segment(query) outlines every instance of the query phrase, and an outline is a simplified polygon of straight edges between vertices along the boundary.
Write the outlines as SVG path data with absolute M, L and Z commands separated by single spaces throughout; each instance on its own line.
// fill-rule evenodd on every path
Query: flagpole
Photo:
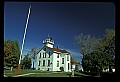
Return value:
M 25 36 L 26 36 L 26 32 L 28 24 L 29 17 L 30 13 L 31 6 L 30 4 L 28 15 L 26 26 L 25 30 L 24 35 L 22 46 L 21 53 L 19 61 L 19 63 L 20 65 L 22 54 L 24 44 Z
M 31 6 L 30 4 L 28 15 L 26 25 L 24 33 L 23 41 L 22 46 L 21 52 L 18 65 L 18 71 L 14 74 L 20 74 L 20 66 L 22 54 L 24 43 L 25 38 L 26 34 L 26 32 L 28 24 L 29 17 L 30 13 Z

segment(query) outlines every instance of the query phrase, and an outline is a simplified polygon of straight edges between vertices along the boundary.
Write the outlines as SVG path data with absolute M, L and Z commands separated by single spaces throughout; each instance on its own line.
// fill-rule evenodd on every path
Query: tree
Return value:
M 12 40 L 11 43 L 13 47 L 12 48 L 13 52 L 12 50 L 12 54 L 18 57 L 19 59 L 20 53 L 21 55 L 19 44 L 17 40 Z M 19 61 L 19 60 L 18 59 L 18 61 Z
M 98 41 L 100 41 L 93 36 L 89 35 L 83 35 L 83 33 L 81 33 L 81 34 L 74 37 L 75 40 L 78 45 L 79 45 L 81 54 L 83 55 L 82 64 L 82 65 L 84 72 L 87 71 L 88 71 L 86 65 L 87 67 L 87 63 L 89 62 L 87 62 L 88 58 L 88 56 L 86 60 L 86 57 L 84 56 L 86 56 L 93 51 L 95 51 L 97 47 Z
M 37 50 L 34 46 L 34 49 L 33 47 L 29 53 L 30 57 L 33 61 L 33 71 L 34 69 L 34 63 L 36 60 Z
M 109 72 L 112 72 L 112 68 L 114 68 L 115 64 L 115 30 L 113 29 L 106 29 L 105 32 L 104 38 L 100 40 L 99 45 L 99 51 L 105 55 L 104 58 L 105 56 L 104 60 L 106 63 L 106 67 L 105 65 L 106 68 L 109 67 Z
M 101 75 L 100 74 L 100 72 L 104 69 L 108 67 L 109 67 L 110 70 L 108 71 L 111 71 L 115 64 L 115 33 L 114 29 L 106 29 L 105 34 L 103 38 L 98 38 L 92 37 L 89 35 L 83 36 L 83 34 L 81 34 L 75 37 L 75 39 L 80 46 L 80 50 L 83 55 L 82 64 L 84 71 L 97 72 L 97 74 Z
M 4 63 L 5 61 L 4 65 L 6 66 L 7 65 L 7 61 L 11 58 L 12 54 L 12 43 L 11 45 L 10 40 L 6 41 L 4 41 Z
M 25 56 L 22 62 L 22 68 L 25 69 L 30 69 L 32 64 L 31 61 L 31 57 L 30 59 L 29 54 L 25 55 Z
M 19 59 L 20 51 L 19 44 L 17 40 L 5 40 L 4 43 L 4 66 L 12 67 L 16 67 L 18 63 Z

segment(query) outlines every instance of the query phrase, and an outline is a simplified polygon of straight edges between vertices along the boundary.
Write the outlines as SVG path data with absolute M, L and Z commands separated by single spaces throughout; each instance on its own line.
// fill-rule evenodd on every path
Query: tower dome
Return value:
M 48 47 L 53 48 L 54 42 L 52 39 L 51 37 L 50 39 L 49 33 L 45 41 L 43 41 L 43 44 Z

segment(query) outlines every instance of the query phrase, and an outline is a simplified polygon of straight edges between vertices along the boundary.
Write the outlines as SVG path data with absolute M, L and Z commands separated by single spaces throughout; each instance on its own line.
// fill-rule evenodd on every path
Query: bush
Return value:
M 64 71 L 64 68 L 62 67 L 59 68 L 61 69 L 59 70 Z
M 6 67 L 8 66 L 4 67 L 5 70 L 10 70 L 10 67 Z

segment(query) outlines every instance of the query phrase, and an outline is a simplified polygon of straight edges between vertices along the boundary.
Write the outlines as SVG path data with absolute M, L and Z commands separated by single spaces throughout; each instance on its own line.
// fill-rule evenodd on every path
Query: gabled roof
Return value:
M 71 54 L 69 52 L 65 50 L 61 50 L 57 48 L 51 48 L 46 46 L 48 48 L 54 51 L 60 52 L 63 53 L 68 53 Z M 37 53 L 38 54 L 45 46 L 43 46 Z
M 45 46 L 42 46 L 38 52 L 36 53 L 38 54 Z

